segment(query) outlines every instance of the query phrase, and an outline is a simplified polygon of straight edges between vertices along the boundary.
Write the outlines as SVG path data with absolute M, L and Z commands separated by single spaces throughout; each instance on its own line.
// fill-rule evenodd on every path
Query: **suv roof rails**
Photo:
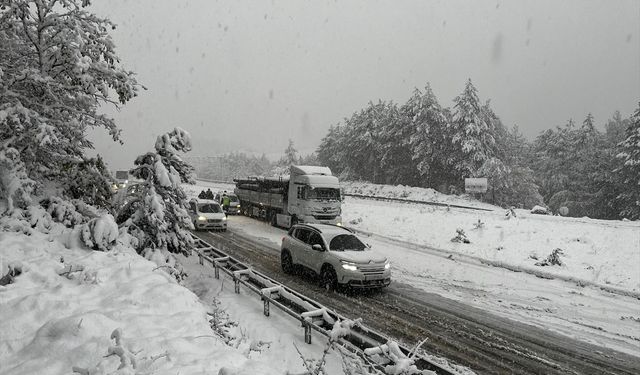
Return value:
M 299 223 L 298 226 L 306 226 L 314 229 L 322 233 L 321 229 L 315 226 L 316 225 L 324 225 L 331 226 L 343 229 L 351 233 L 355 233 L 353 229 L 345 227 L 341 225 L 325 223 Z
M 321 229 L 311 225 L 315 223 L 299 223 L 295 225 L 298 226 L 308 227 L 320 232 L 321 233 L 322 233 Z

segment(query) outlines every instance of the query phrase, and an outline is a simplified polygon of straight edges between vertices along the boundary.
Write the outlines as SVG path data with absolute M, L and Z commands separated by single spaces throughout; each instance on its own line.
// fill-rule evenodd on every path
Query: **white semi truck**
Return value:
M 273 225 L 288 228 L 297 223 L 321 223 L 341 225 L 341 196 L 338 178 L 332 175 L 331 171 L 328 167 L 308 166 L 297 166 L 291 165 L 289 176 L 272 178 L 258 177 L 252 177 L 245 179 L 234 179 L 236 186 L 234 192 L 239 197 L 242 213 L 248 216 L 257 217 L 269 221 Z

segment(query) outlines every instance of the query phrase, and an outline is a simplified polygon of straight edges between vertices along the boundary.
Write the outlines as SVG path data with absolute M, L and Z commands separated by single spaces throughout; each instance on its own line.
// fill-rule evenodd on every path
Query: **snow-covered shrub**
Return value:
M 387 343 L 377 347 L 368 348 L 364 351 L 366 355 L 378 358 L 378 362 L 385 365 L 385 374 L 392 375 L 400 375 L 434 374 L 436 373 L 428 370 L 420 371 L 415 364 L 415 357 L 419 348 L 424 341 L 420 343 L 412 353 L 408 356 L 403 353 L 398 344 L 394 341 L 390 340 Z
M 135 168 L 131 171 L 132 175 L 144 181 L 135 186 L 123 207 L 118 207 L 117 222 L 128 230 L 138 241 L 137 251 L 141 252 L 146 249 L 164 249 L 176 253 L 190 254 L 192 243 L 192 238 L 189 229 L 193 229 L 193 224 L 187 210 L 187 196 L 180 183 L 194 183 L 193 168 L 185 162 L 178 156 L 177 152 L 187 152 L 192 148 L 189 133 L 177 127 L 171 132 L 161 135 L 157 139 L 155 145 L 156 150 L 139 156 L 135 161 Z
M 18 276 L 22 274 L 22 264 L 18 262 L 19 263 L 10 263 L 8 266 L 8 272 L 0 277 L 0 286 L 4 286 L 13 283 L 14 279 Z M 2 271 L 3 270 L 0 270 L 0 276 Z
M 451 242 L 470 243 L 470 241 L 467 237 L 466 234 L 462 228 L 457 228 L 456 231 L 456 236 L 454 236 L 451 240 Z
M 59 197 L 51 197 L 41 201 L 41 204 L 54 221 L 61 223 L 68 227 L 73 227 L 77 225 L 85 223 L 87 219 L 82 214 L 78 212 L 76 207 L 71 201 L 65 200 Z
M 48 233 L 53 225 L 53 220 L 50 214 L 42 207 L 38 205 L 30 205 L 26 211 L 26 218 L 30 227 L 34 229 L 43 233 Z
M 85 158 L 81 162 L 73 164 L 66 170 L 66 178 L 63 178 L 64 193 L 71 198 L 80 200 L 90 205 L 103 208 L 109 208 L 110 206 L 113 193 L 111 187 L 113 179 L 100 155 L 95 158 Z
M 163 353 L 158 355 L 148 356 L 141 355 L 142 350 L 135 351 L 125 342 L 121 328 L 117 328 L 112 333 L 110 337 L 114 344 L 108 347 L 107 353 L 95 367 L 89 369 L 73 366 L 72 372 L 82 375 L 107 374 L 129 375 L 146 374 L 150 374 L 154 372 L 154 362 L 162 358 L 166 358 L 170 360 L 168 352 Z M 118 367 L 114 369 L 110 369 L 106 366 L 113 366 L 113 362 L 108 359 L 113 356 L 118 357 L 119 361 Z
M 560 256 L 564 255 L 562 249 L 558 248 L 556 248 L 543 260 L 535 263 L 536 266 L 550 266 L 554 265 L 561 266 L 563 265 L 562 261 L 560 260 Z
M 349 221 L 349 224 L 356 225 L 361 224 L 363 220 L 362 217 L 358 217 L 358 218 L 353 219 Z
M 223 340 L 226 345 L 236 347 L 236 342 L 238 338 L 236 331 L 238 327 L 238 323 L 232 320 L 224 309 L 222 309 L 220 301 L 214 297 L 212 305 L 213 309 L 208 314 L 210 317 L 209 321 L 211 328 L 217 336 L 218 335 Z
M 96 218 L 92 219 L 87 223 L 83 225 L 80 234 L 81 239 L 85 245 L 92 249 L 105 251 L 110 249 L 114 244 L 119 235 L 119 229 L 112 215 L 110 214 L 106 214 Z
M 484 226 L 485 225 L 484 222 L 481 221 L 481 219 L 478 219 L 476 223 L 474 223 L 474 229 L 482 229 Z
M 537 205 L 533 207 L 530 212 L 533 214 L 537 214 L 546 215 L 549 213 L 547 209 L 547 208 Z
M 331 332 L 329 334 L 329 340 L 328 340 L 322 355 L 320 359 L 313 359 L 305 358 L 297 347 L 296 348 L 306 370 L 307 370 L 305 374 L 312 375 L 323 375 L 327 374 L 325 367 L 326 359 L 327 356 L 332 349 L 337 351 L 342 357 L 344 365 L 355 364 L 345 350 L 341 350 L 342 348 L 339 344 L 342 338 L 350 334 L 350 333 L 354 326 L 360 326 L 362 318 L 359 318 L 354 320 L 346 319 L 341 321 L 339 320 L 334 322 Z
M 0 195 L 6 199 L 9 213 L 17 207 L 24 208 L 31 202 L 31 193 L 35 183 L 28 177 L 25 165 L 20 158 L 18 150 L 7 143 L 0 143 Z M 2 110 L 0 105 L 0 128 L 7 122 L 7 112 Z
M 182 266 L 178 261 L 176 257 L 165 249 L 155 249 L 147 248 L 140 253 L 147 259 L 154 262 L 158 265 L 157 269 L 161 269 L 165 272 L 172 276 L 179 282 L 183 281 L 188 275 L 184 270 Z

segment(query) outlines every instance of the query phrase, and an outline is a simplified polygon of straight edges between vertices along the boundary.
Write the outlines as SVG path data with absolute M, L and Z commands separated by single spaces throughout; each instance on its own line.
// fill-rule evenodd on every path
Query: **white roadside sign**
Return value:
M 465 178 L 465 193 L 483 193 L 487 192 L 488 184 L 487 178 Z

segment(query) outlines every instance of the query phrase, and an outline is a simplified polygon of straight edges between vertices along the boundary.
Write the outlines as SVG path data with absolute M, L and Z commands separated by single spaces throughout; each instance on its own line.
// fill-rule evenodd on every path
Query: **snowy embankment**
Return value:
M 0 268 L 4 275 L 9 267 L 21 271 L 10 284 L 0 287 L 0 374 L 71 374 L 74 368 L 80 374 L 130 374 L 137 373 L 172 374 L 280 374 L 286 371 L 303 371 L 302 362 L 293 344 L 297 345 L 307 358 L 320 358 L 327 340 L 316 339 L 313 345 L 306 345 L 298 322 L 289 320 L 274 311 L 271 318 L 262 316 L 262 303 L 233 293 L 233 283 L 213 279 L 211 269 L 203 269 L 193 258 L 183 259 L 191 276 L 185 282 L 203 299 L 179 284 L 158 265 L 139 256 L 129 247 L 120 242 L 109 252 L 86 250 L 67 229 L 48 234 L 34 231 L 29 235 L 17 232 L 0 232 Z M 342 361 L 333 353 L 328 359 L 327 368 L 337 374 Z
M 468 195 L 460 195 L 462 196 L 444 194 L 430 188 L 423 188 L 399 185 L 396 186 L 375 184 L 363 182 L 341 181 L 341 186 L 344 193 L 385 198 L 390 198 L 412 200 L 423 201 L 425 202 L 467 206 L 493 210 L 497 207 L 474 199 Z
M 361 199 L 347 199 L 343 206 L 343 220 L 345 224 L 359 230 L 421 246 L 425 246 L 449 254 L 467 256 L 481 260 L 486 260 L 488 264 L 538 274 L 542 276 L 554 276 L 568 280 L 593 284 L 609 290 L 640 296 L 640 222 L 612 221 L 531 214 L 528 210 L 515 209 L 516 216 L 507 216 L 504 209 L 451 196 L 446 196 L 428 189 L 353 183 L 345 183 L 345 191 L 389 197 L 404 197 L 417 200 L 445 202 L 453 204 L 463 204 L 485 208 L 492 207 L 494 212 L 478 211 L 413 204 L 389 204 Z M 560 257 L 561 266 L 536 266 L 558 248 L 562 250 Z M 457 229 L 462 229 L 471 243 L 452 242 Z

